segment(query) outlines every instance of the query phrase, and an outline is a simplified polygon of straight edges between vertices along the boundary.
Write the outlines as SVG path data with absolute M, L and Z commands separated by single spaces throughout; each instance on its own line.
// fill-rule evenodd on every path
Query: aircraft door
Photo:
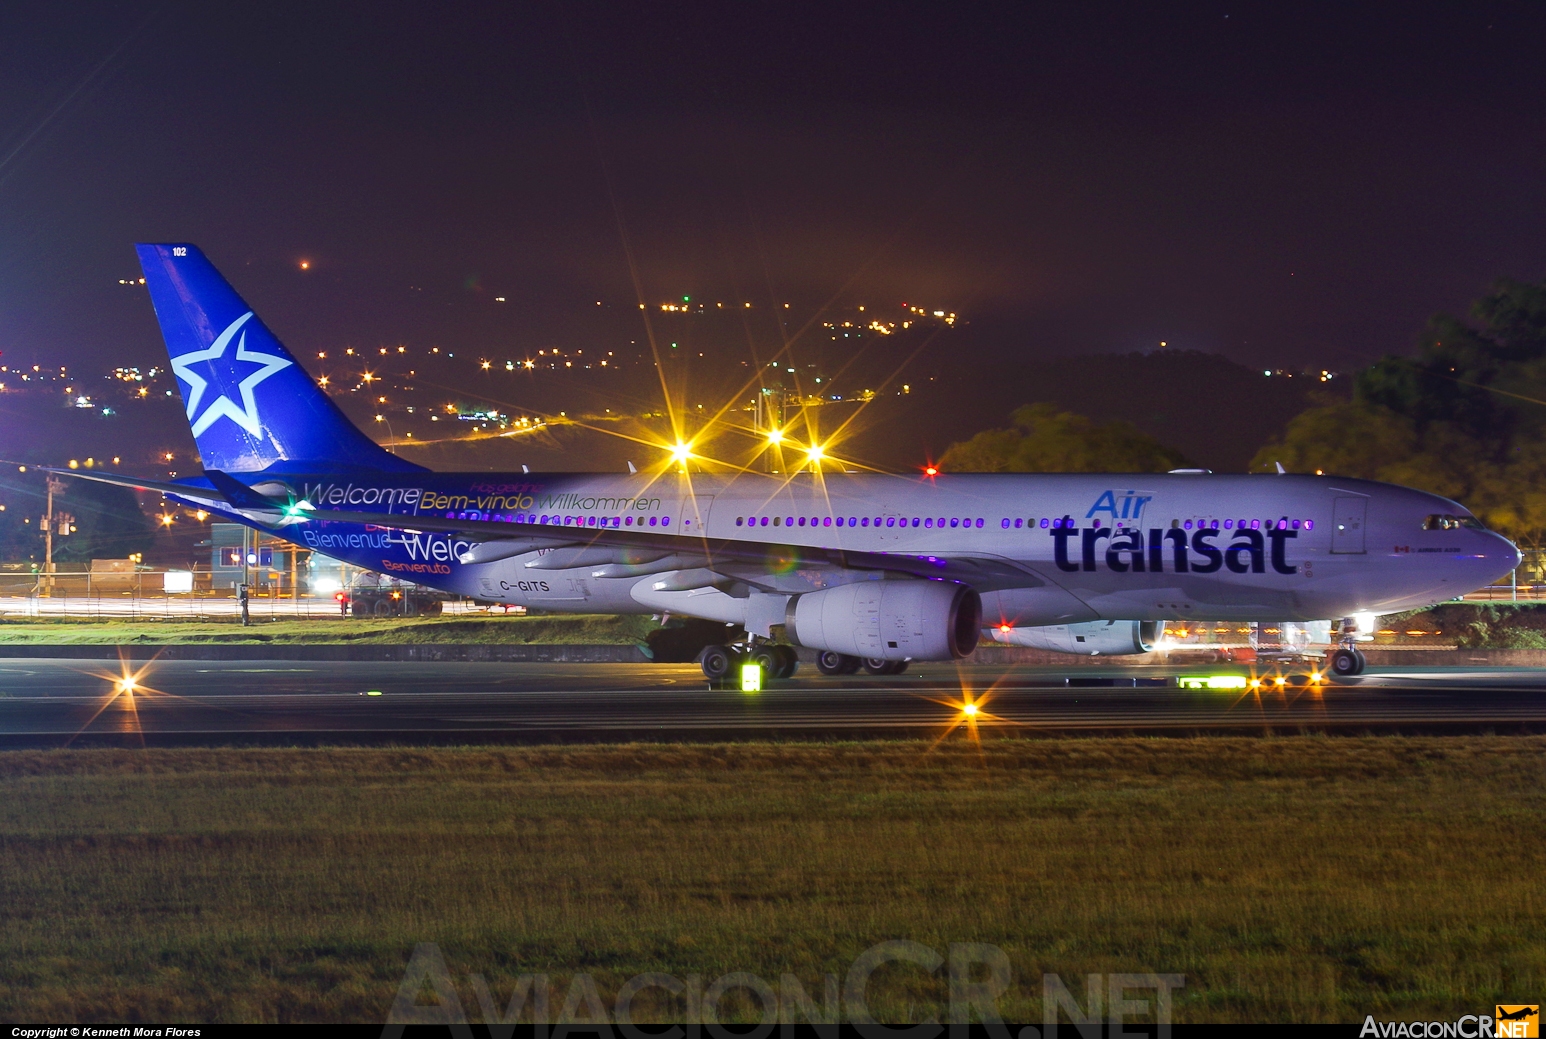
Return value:
M 706 536 L 707 526 L 714 497 L 707 495 L 697 495 L 687 499 L 683 504 L 679 520 L 679 533 Z
M 1365 541 L 1365 526 L 1367 499 L 1363 497 L 1337 497 L 1334 501 L 1333 523 L 1331 552 L 1335 554 L 1362 554 L 1366 552 Z

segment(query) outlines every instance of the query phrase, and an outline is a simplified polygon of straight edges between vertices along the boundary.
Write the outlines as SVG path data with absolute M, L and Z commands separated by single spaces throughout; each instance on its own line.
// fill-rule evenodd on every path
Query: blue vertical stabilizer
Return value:
M 241 473 L 263 470 L 280 463 L 296 463 L 315 471 L 355 468 L 382 471 L 424 471 L 421 467 L 397 458 L 358 430 L 331 401 L 278 339 L 274 336 L 196 246 L 179 244 L 140 244 L 136 247 L 204 468 Z

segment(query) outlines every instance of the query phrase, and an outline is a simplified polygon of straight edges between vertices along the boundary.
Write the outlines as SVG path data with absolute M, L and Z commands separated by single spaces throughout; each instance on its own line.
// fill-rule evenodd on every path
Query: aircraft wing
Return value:
M 45 466 L 31 466 L 39 471 L 139 490 L 145 490 L 203 501 L 208 500 L 227 505 L 227 499 L 212 488 L 192 483 L 182 483 L 135 478 L 117 474 L 56 468 Z

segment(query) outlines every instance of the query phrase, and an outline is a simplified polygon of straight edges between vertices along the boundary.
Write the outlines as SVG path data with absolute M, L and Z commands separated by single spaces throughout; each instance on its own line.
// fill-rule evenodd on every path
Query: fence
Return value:
M 213 588 L 210 569 L 193 570 L 193 591 L 168 593 L 165 588 L 167 570 L 143 568 L 127 571 L 60 570 L 49 576 L 28 564 L 0 564 L 0 616 L 15 618 L 82 617 L 91 618 L 195 619 L 235 618 L 242 612 L 235 588 Z M 338 602 L 331 595 L 273 594 L 255 588 L 248 601 L 248 615 L 255 619 L 336 619 L 341 616 Z M 443 614 L 454 615 L 485 612 L 489 607 L 468 601 L 444 601 Z
M 50 598 L 34 596 L 0 596 L 0 616 L 11 618 L 49 618 L 54 617 L 172 619 L 188 620 L 233 618 L 240 615 L 240 602 L 232 597 L 192 596 L 96 597 L 56 595 Z M 253 619 L 340 619 L 339 605 L 331 598 L 254 598 L 249 599 L 249 616 Z M 448 601 L 443 604 L 443 615 L 461 615 L 500 612 L 501 608 L 468 601 Z

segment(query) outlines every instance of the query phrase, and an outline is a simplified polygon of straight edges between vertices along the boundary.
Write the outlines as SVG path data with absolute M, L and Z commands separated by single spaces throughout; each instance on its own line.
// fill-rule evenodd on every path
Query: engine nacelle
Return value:
M 1081 655 L 1123 655 L 1150 652 L 1158 633 L 1159 623 L 1152 621 L 1097 621 L 1076 624 L 1032 627 L 996 628 L 988 629 L 988 633 L 995 642 Z
M 966 585 L 929 580 L 876 580 L 844 585 L 798 596 L 790 601 L 786 614 L 786 636 L 801 646 L 859 657 L 892 660 L 954 660 L 970 655 L 978 642 L 982 613 L 980 596 Z

